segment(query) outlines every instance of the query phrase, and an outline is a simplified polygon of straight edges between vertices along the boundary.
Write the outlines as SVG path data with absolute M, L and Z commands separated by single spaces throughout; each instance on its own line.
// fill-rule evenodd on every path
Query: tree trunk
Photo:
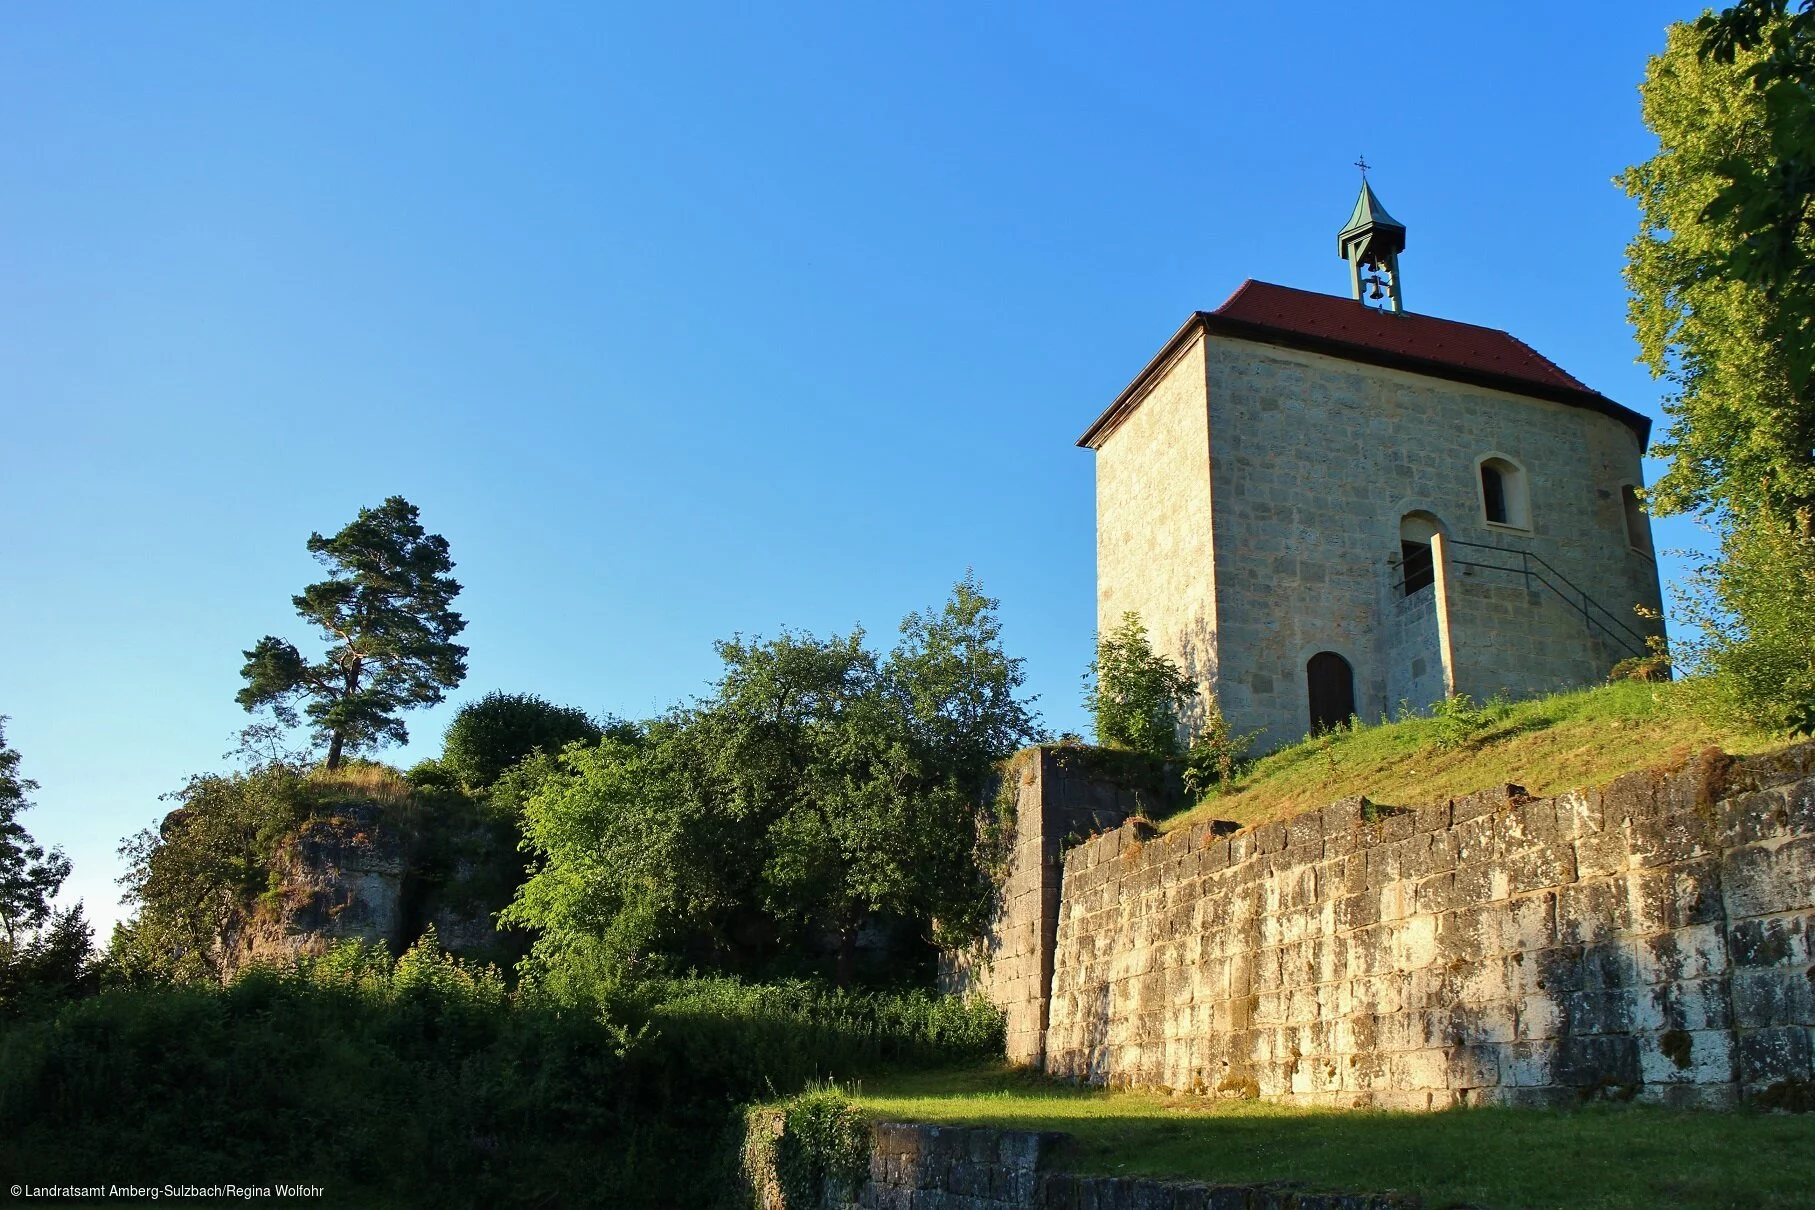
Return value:
M 839 947 L 836 970 L 836 987 L 841 990 L 848 990 L 851 986 L 854 976 L 859 924 L 854 921 L 848 921 L 841 925 L 839 932 Z
M 333 732 L 325 764 L 326 770 L 331 771 L 335 770 L 341 765 L 343 745 L 343 735 L 338 729 Z

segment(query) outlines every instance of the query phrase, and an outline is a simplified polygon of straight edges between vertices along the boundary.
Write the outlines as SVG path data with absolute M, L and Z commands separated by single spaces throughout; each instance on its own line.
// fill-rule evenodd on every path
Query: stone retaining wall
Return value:
M 763 1146 L 783 1131 L 781 1110 L 769 1110 L 753 1115 L 749 1129 L 758 1146 L 746 1144 L 745 1193 L 757 1210 L 1390 1210 L 1416 1210 L 1419 1200 L 1392 1195 L 1311 1194 L 1285 1186 L 1247 1186 L 1165 1181 L 1147 1178 L 1082 1175 L 1060 1171 L 1054 1162 L 1070 1137 L 1060 1133 L 886 1122 L 873 1125 L 868 1178 L 855 1190 L 822 1189 L 819 1201 L 810 1207 L 791 1205 L 774 1173 L 748 1157 L 774 1154 L 772 1147 Z
M 1815 744 L 1772 756 L 1736 761 L 1713 751 L 1674 772 L 1630 774 L 1599 790 L 1535 799 L 1512 787 L 1414 811 L 1376 810 L 1359 798 L 1224 837 L 1207 824 L 1145 839 L 1129 825 L 1065 853 L 1044 1067 L 1085 1081 L 1326 1104 L 1421 1108 L 1480 1103 L 1555 1104 L 1601 1095 L 1704 1107 L 1808 1093 L 1815 1024 Z

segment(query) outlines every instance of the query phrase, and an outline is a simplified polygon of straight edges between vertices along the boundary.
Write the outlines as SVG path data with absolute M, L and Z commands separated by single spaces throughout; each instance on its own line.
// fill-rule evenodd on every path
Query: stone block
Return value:
M 1514 895 L 1574 882 L 1576 875 L 1574 846 L 1541 841 L 1508 848 L 1501 859 L 1508 881 L 1508 891 Z
M 1638 1039 L 1641 1076 L 1646 1084 L 1730 1083 L 1734 1077 L 1731 1034 L 1724 1030 L 1673 1030 L 1642 1033 Z
M 1767 968 L 1748 968 L 1736 970 L 1731 977 L 1731 1000 L 1735 1025 L 1742 1029 L 1754 1029 L 1773 1026 L 1792 1026 L 1815 1027 L 1815 972 L 1815 968 L 1803 969 L 1782 966 Z
M 1603 831 L 1603 809 L 1600 792 L 1593 790 L 1572 790 L 1556 797 L 1554 801 L 1559 843 L 1567 843 L 1585 836 Z
M 1759 844 L 1729 850 L 1724 856 L 1721 874 L 1721 884 L 1728 916 L 1732 919 L 1806 910 L 1815 907 L 1815 835 L 1807 835 L 1774 845 Z
M 1459 897 L 1456 892 L 1454 873 L 1444 873 L 1419 881 L 1416 890 L 1416 911 L 1425 914 L 1443 913 L 1459 906 Z
M 1558 1084 L 1587 1089 L 1635 1090 L 1643 1081 L 1637 1040 L 1629 1036 L 1615 1034 L 1564 1036 L 1555 1042 L 1551 1060 L 1554 1079 Z
M 1577 840 L 1574 845 L 1574 862 L 1577 878 L 1587 879 L 1624 872 L 1629 858 L 1627 843 L 1622 833 L 1613 832 L 1589 834 Z
M 1727 981 L 1719 978 L 1657 984 L 1633 996 L 1633 1027 L 1638 1030 L 1652 1032 L 1712 1030 L 1729 1030 L 1733 1024 Z
M 1728 932 L 1729 955 L 1735 968 L 1780 965 L 1805 965 L 1815 960 L 1815 912 L 1805 912 L 1771 918 L 1739 921 Z
M 1557 937 L 1566 944 L 1582 944 L 1596 942 L 1632 927 L 1624 883 L 1610 879 L 1598 879 L 1570 884 L 1559 889 L 1557 905 Z
M 1811 798 L 1806 784 L 1795 787 L 1779 787 L 1736 794 L 1719 802 L 1716 808 L 1719 839 L 1724 846 L 1733 847 L 1772 839 L 1789 833 L 1791 824 L 1790 807 L 1794 795 L 1799 791 Z
M 1740 1082 L 1748 1086 L 1765 1086 L 1785 1080 L 1809 1080 L 1811 1076 L 1811 1037 L 1809 1028 L 1796 1026 L 1778 1026 L 1765 1029 L 1737 1031 L 1737 1065 Z

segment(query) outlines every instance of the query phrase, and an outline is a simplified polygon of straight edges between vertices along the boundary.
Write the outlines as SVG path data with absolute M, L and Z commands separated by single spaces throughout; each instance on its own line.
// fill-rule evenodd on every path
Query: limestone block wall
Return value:
M 957 994 L 982 992 L 1005 1013 L 1007 1054 L 1011 1061 L 1036 1065 L 1041 1062 L 1060 902 L 1060 859 L 1064 848 L 1092 835 L 1115 828 L 1142 811 L 1157 813 L 1177 803 L 1177 789 L 1168 782 L 1169 772 L 1126 754 L 1054 745 L 1024 750 L 1004 765 L 1003 774 L 1016 787 L 1011 845 L 994 923 L 978 947 L 941 960 L 940 990 Z
M 1145 839 L 1124 827 L 1066 852 L 1045 1055 L 1047 1071 L 1091 1081 L 1326 1104 L 1418 1108 L 1484 1103 L 1551 1104 L 1604 1095 L 1681 1105 L 1721 1106 L 1808 1090 L 1815 1022 L 1815 744 L 1735 761 L 1713 751 L 1672 773 L 1635 773 L 1598 790 L 1534 799 L 1512 787 L 1413 811 L 1379 809 L 1357 799 L 1225 837 L 1199 826 Z
M 1402 703 L 1421 705 L 1444 697 L 1444 681 L 1434 591 L 1420 591 L 1408 597 L 1395 594 L 1385 611 L 1385 640 L 1386 696 L 1380 711 L 1392 716 Z M 1368 707 L 1358 695 L 1357 713 Z M 1371 712 L 1363 717 L 1369 723 L 1376 721 L 1377 715 Z
M 1215 681 L 1216 645 L 1209 410 L 1206 401 L 1205 352 L 1202 340 L 1192 341 L 1156 379 L 1137 408 L 1096 455 L 1098 628 L 1105 631 L 1117 625 L 1126 611 L 1140 614 L 1156 649 L 1167 653 L 1208 692 Z

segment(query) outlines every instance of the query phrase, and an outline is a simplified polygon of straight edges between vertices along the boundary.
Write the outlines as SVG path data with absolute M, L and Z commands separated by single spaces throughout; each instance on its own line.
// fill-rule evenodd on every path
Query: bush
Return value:
M 986 1006 L 926 996 L 842 995 L 808 983 L 766 987 L 721 980 L 681 980 L 620 990 L 608 1005 L 561 1004 L 531 988 L 508 995 L 496 971 L 460 963 L 426 940 L 399 960 L 351 943 L 287 970 L 256 969 L 224 987 L 201 984 L 107 991 L 35 1020 L 0 1027 L 0 1167 L 39 1184 L 63 1183 L 97 1171 L 156 1171 L 162 1180 L 210 1184 L 223 1172 L 266 1173 L 326 1186 L 335 1203 L 407 1206 L 664 1206 L 702 1204 L 713 1194 L 715 1148 L 740 1119 L 739 1104 L 807 1087 L 817 1075 L 860 1076 L 890 1064 L 942 1063 L 1000 1051 L 1001 1019 Z M 836 1136 L 837 1125 L 815 1108 L 802 1119 L 808 1130 Z
M 552 756 L 573 742 L 594 743 L 606 732 L 591 716 L 579 708 L 556 705 L 531 694 L 511 694 L 495 691 L 460 709 L 446 730 L 440 766 L 472 791 L 488 789 L 505 771 L 538 750 Z
M 1186 754 L 1183 775 L 1183 785 L 1188 794 L 1199 795 L 1212 788 L 1231 785 L 1244 766 L 1247 754 L 1259 732 L 1235 734 L 1219 707 L 1211 701 L 1205 723 Z
M 1084 706 L 1092 714 L 1099 745 L 1141 752 L 1164 760 L 1180 755 L 1180 711 L 1197 699 L 1197 685 L 1169 659 L 1154 652 L 1138 615 L 1128 611 L 1116 628 L 1099 637 L 1096 656 L 1086 673 Z
M 852 1200 L 868 1171 L 870 1135 L 866 1118 L 835 1085 L 814 1089 L 788 1100 L 783 1106 L 783 1131 L 775 1141 L 773 1163 L 787 1206 L 807 1207 Z

